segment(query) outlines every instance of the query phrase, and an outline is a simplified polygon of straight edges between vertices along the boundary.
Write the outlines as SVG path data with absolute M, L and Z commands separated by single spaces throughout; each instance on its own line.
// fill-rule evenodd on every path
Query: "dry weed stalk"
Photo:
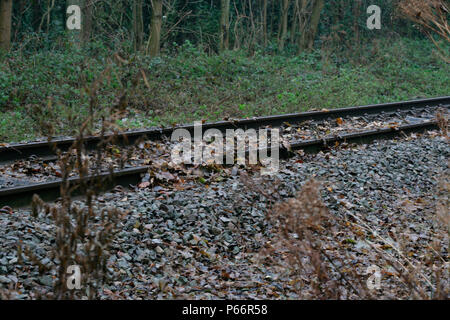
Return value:
M 313 180 L 306 182 L 296 197 L 274 205 L 269 211 L 268 218 L 273 227 L 274 237 L 263 254 L 270 263 L 287 270 L 297 285 L 296 289 L 299 298 L 325 299 L 371 299 L 381 295 L 388 298 L 447 299 L 449 295 L 449 278 L 448 251 L 450 223 L 450 213 L 448 197 L 449 186 L 448 179 L 441 180 L 436 213 L 437 222 L 434 235 L 422 253 L 425 261 L 412 260 L 407 253 L 407 246 L 410 241 L 407 234 L 398 236 L 398 245 L 381 235 L 369 225 L 356 213 L 346 212 L 343 217 L 337 214 L 331 214 L 321 199 L 318 182 Z M 386 268 L 392 267 L 395 273 L 389 273 L 392 278 L 386 285 L 392 286 L 390 290 L 376 291 L 370 290 L 367 285 L 368 275 L 358 268 L 359 262 L 366 266 L 367 261 L 356 257 L 346 248 L 339 245 L 342 239 L 352 238 L 356 231 L 372 249 L 368 254 L 373 263 Z M 247 186 L 269 198 L 273 202 L 279 200 L 262 190 L 271 190 L 270 182 L 262 183 L 252 183 L 252 178 L 246 176 L 244 181 Z M 391 248 L 391 252 L 384 249 Z
M 35 194 L 32 204 L 33 217 L 38 218 L 41 213 L 50 217 L 55 225 L 55 239 L 54 250 L 48 254 L 57 262 L 57 280 L 54 284 L 53 293 L 45 297 L 56 299 L 70 299 L 86 297 L 90 299 L 97 298 L 97 293 L 106 278 L 106 265 L 110 247 L 122 215 L 120 211 L 114 208 L 95 208 L 93 201 L 103 182 L 101 179 L 90 179 L 89 175 L 92 168 L 89 158 L 85 156 L 83 133 L 89 120 L 82 127 L 76 140 L 66 154 L 58 150 L 59 163 L 62 179 L 60 190 L 60 202 L 55 204 L 47 204 Z M 68 266 L 76 265 L 80 267 L 82 274 L 82 290 L 70 290 L 67 285 L 68 277 Z M 25 252 L 38 267 L 42 273 L 49 272 L 48 268 L 41 265 L 38 258 L 26 247 Z M 73 197 L 75 191 L 85 194 L 84 204 L 74 204 Z M 74 173 L 81 179 L 74 185 L 70 183 L 69 178 Z M 99 165 L 102 161 L 101 157 L 96 159 L 95 171 L 100 171 Z
M 424 27 L 428 30 L 439 35 L 446 40 L 450 42 L 450 26 L 448 20 L 449 9 L 447 2 L 440 0 L 404 0 L 399 3 L 399 7 L 402 13 L 404 13 L 408 18 Z
M 450 177 L 448 173 L 441 178 L 438 187 L 438 199 L 436 207 L 436 220 L 441 229 L 441 239 L 436 239 L 445 244 L 445 255 L 439 252 L 439 245 L 434 251 L 437 257 L 439 256 L 439 264 L 436 268 L 436 289 L 435 296 L 442 299 L 449 299 L 450 295 L 450 265 L 448 259 L 448 254 L 450 247 L 450 201 L 449 197 L 450 191 Z M 450 161 L 447 166 L 450 167 Z M 439 244 L 439 241 L 435 242 Z
M 442 50 L 440 46 L 433 37 L 432 34 L 436 34 L 446 41 L 450 43 L 450 28 L 448 16 L 450 11 L 447 2 L 442 0 L 404 0 L 399 3 L 400 12 L 410 20 L 420 25 L 424 28 L 424 31 L 427 35 L 434 43 L 440 52 L 445 61 L 450 61 L 450 57 L 447 56 L 444 50 Z
M 445 109 L 440 109 L 436 114 L 436 119 L 441 132 L 444 137 L 449 138 L 448 133 L 448 114 Z
M 449 197 L 450 191 L 450 176 L 447 174 L 440 179 L 438 187 L 438 196 L 439 194 L 438 201 L 436 207 L 436 217 L 438 222 L 447 229 L 447 232 L 450 238 L 450 201 Z M 450 167 L 450 162 L 448 162 L 448 167 Z
M 373 296 L 365 286 L 365 279 L 354 269 L 343 272 L 341 266 L 345 265 L 343 257 L 338 257 L 330 253 L 323 238 L 332 236 L 340 229 L 344 227 L 345 222 L 330 214 L 322 200 L 319 191 L 319 185 L 317 181 L 312 180 L 305 183 L 301 191 L 296 197 L 275 205 L 270 212 L 269 219 L 275 230 L 275 238 L 271 241 L 273 246 L 267 253 L 272 256 L 278 256 L 280 252 L 286 259 L 294 280 L 300 284 L 298 291 L 299 298 L 330 299 L 351 298 L 349 297 L 366 298 Z M 312 294 L 306 294 L 309 290 Z
M 35 295 L 39 298 L 64 299 L 97 298 L 103 283 L 107 280 L 107 262 L 112 242 L 121 220 L 124 214 L 117 209 L 108 207 L 99 208 L 94 205 L 95 198 L 105 183 L 107 179 L 112 178 L 113 167 L 105 159 L 105 150 L 113 147 L 118 134 L 118 129 L 114 122 L 124 111 L 116 106 L 112 108 L 109 119 L 99 115 L 98 101 L 95 97 L 100 79 L 94 82 L 91 88 L 85 88 L 90 97 L 90 114 L 81 127 L 73 145 L 65 153 L 54 146 L 58 159 L 62 181 L 60 189 L 60 201 L 54 204 L 47 204 L 35 194 L 32 204 L 33 217 L 38 218 L 41 213 L 49 216 L 55 225 L 55 241 L 53 249 L 48 256 L 57 263 L 56 280 L 52 292 L 43 297 L 39 292 Z M 97 151 L 94 155 L 88 156 L 85 147 L 86 133 L 90 133 L 93 127 L 93 119 L 101 119 L 100 141 L 97 146 Z M 70 290 L 67 283 L 71 275 L 68 271 L 68 267 L 73 265 L 79 266 L 82 274 L 82 288 L 78 290 Z M 41 274 L 49 272 L 49 268 L 41 263 L 39 258 L 28 248 L 18 248 L 29 257 L 32 263 L 38 266 Z M 92 178 L 92 174 L 97 175 L 106 170 L 112 174 L 106 178 Z M 84 195 L 84 201 L 74 202 L 73 197 L 76 192 Z M 71 183 L 69 178 L 74 175 L 80 178 L 76 184 Z M 120 163 L 122 167 L 126 160 L 121 154 Z M 101 75 L 101 79 L 110 72 L 108 68 Z

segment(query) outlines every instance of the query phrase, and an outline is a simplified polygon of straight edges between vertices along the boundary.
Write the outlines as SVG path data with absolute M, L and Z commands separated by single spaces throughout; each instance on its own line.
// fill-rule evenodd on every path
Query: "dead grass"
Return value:
M 449 9 L 447 1 L 439 0 L 404 0 L 399 3 L 400 12 L 412 21 L 423 27 L 425 33 L 434 43 L 439 50 L 444 60 L 448 62 L 450 58 L 433 37 L 433 33 L 450 43 L 450 28 L 448 16 L 449 16 Z
M 108 180 L 112 178 L 112 169 L 110 162 L 106 161 L 104 149 L 115 147 L 115 142 L 119 133 L 114 123 L 122 111 L 118 108 L 113 107 L 110 118 L 101 117 L 102 123 L 99 142 L 95 156 L 88 157 L 85 148 L 85 137 L 90 134 L 93 119 L 99 118 L 98 111 L 98 102 L 95 98 L 98 80 L 89 90 L 90 98 L 90 116 L 84 121 L 72 146 L 66 152 L 58 149 L 49 142 L 58 156 L 58 163 L 62 181 L 60 188 L 60 199 L 54 203 L 47 203 L 35 194 L 32 203 L 32 214 L 37 221 L 43 216 L 49 217 L 54 227 L 55 242 L 46 256 L 56 264 L 52 266 L 42 264 L 41 259 L 28 247 L 18 247 L 19 264 L 25 256 L 33 266 L 38 268 L 41 276 L 50 275 L 54 278 L 53 288 L 37 287 L 31 295 L 37 299 L 96 299 L 103 285 L 108 278 L 107 263 L 114 238 L 124 213 L 116 208 L 95 205 L 95 198 Z M 68 283 L 72 281 L 69 266 L 79 266 L 81 273 L 81 288 L 69 288 Z M 14 298 L 14 290 L 0 292 L 0 298 Z M 50 133 L 54 131 L 53 124 L 47 121 L 41 124 Z M 105 178 L 92 178 L 107 169 L 111 174 Z M 71 184 L 69 178 L 75 175 L 80 179 L 77 183 Z M 74 196 L 82 194 L 84 199 L 75 201 Z M 122 159 L 121 164 L 125 163 L 127 159 Z M 116 135 L 105 135 L 112 132 Z
M 277 204 L 269 211 L 268 219 L 273 227 L 274 237 L 261 253 L 267 263 L 274 265 L 288 273 L 299 299 L 449 299 L 449 274 L 448 255 L 450 211 L 448 197 L 449 185 L 447 176 L 442 178 L 437 192 L 438 200 L 435 207 L 436 213 L 430 212 L 434 217 L 432 235 L 425 243 L 418 245 L 411 241 L 411 231 L 401 229 L 409 224 L 405 212 L 399 212 L 398 221 L 393 223 L 401 230 L 397 235 L 385 233 L 369 223 L 361 215 L 348 211 L 343 215 L 330 212 L 323 202 L 320 193 L 320 184 L 313 180 L 306 182 L 296 197 Z M 369 268 L 374 266 L 380 270 L 380 288 L 370 289 L 368 283 L 372 274 Z M 251 183 L 252 178 L 246 177 L 248 187 L 258 185 L 255 190 L 271 190 L 270 184 L 266 186 L 259 181 Z M 367 245 L 367 249 L 355 250 L 355 243 Z M 270 199 L 270 193 L 263 194 Z M 421 207 L 417 214 L 426 208 Z

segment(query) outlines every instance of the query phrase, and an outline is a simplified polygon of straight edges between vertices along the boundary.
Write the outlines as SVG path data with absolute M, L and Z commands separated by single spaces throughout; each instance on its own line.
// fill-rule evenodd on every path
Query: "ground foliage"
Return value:
M 216 120 L 303 111 L 312 109 L 333 108 L 410 99 L 421 97 L 442 96 L 448 94 L 449 66 L 433 53 L 434 49 L 431 43 L 425 40 L 398 39 L 394 42 L 382 40 L 377 40 L 360 50 L 351 50 L 341 54 L 333 51 L 333 47 L 297 56 L 269 55 L 259 53 L 249 56 L 245 51 L 227 52 L 220 55 L 209 55 L 187 42 L 169 55 L 152 59 L 146 56 L 112 51 L 99 44 L 92 43 L 88 49 L 70 47 L 39 52 L 31 55 L 17 51 L 10 54 L 0 68 L 0 142 L 8 142 L 29 139 L 38 136 L 76 134 L 79 127 L 89 117 L 92 104 L 92 88 L 95 84 L 96 111 L 110 112 L 114 106 L 127 112 L 116 123 L 123 128 L 135 128 L 191 122 L 199 119 Z M 49 121 L 53 124 L 53 133 L 42 122 Z

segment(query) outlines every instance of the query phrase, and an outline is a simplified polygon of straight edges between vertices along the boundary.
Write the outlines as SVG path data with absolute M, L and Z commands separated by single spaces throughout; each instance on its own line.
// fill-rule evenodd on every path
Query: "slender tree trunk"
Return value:
M 12 11 L 12 0 L 0 0 L 0 49 L 8 51 L 10 49 L 11 41 L 11 33 Z
M 249 50 L 249 52 L 252 56 L 254 53 L 255 43 L 257 35 L 257 28 L 255 22 L 254 13 L 254 9 L 252 4 L 252 0 L 248 0 L 248 7 L 250 20 L 250 24 L 247 29 L 248 31 L 249 29 L 249 34 L 250 38 L 248 46 Z
M 12 40 L 13 42 L 17 41 L 17 38 L 19 30 L 21 30 L 23 24 L 25 7 L 25 0 L 17 0 L 18 5 L 16 6 L 18 7 L 17 18 L 18 22 L 14 29 L 15 29 L 15 32 L 13 36 L 12 34 Z M 11 14 L 14 15 L 14 14 L 15 13 Z M 14 7 L 13 10 L 14 12 Z
M 264 47 L 267 47 L 268 41 L 268 36 L 267 19 L 268 1 L 269 0 L 263 0 L 263 31 Z
M 93 4 L 94 6 L 93 0 L 85 0 L 85 2 L 83 10 L 83 16 L 84 22 L 82 30 L 83 36 L 83 41 L 86 42 L 90 40 L 92 32 L 92 27 L 93 19 L 92 21 L 93 11 Z
M 290 0 L 283 0 L 282 7 L 281 31 L 281 32 L 279 36 L 279 51 L 282 51 L 284 48 L 285 41 L 287 37 L 288 23 L 288 17 Z
M 229 19 L 230 13 L 230 0 L 221 0 L 221 9 L 220 30 L 220 42 L 219 47 L 220 51 L 228 50 L 229 48 L 229 31 L 230 23 Z
M 150 56 L 154 57 L 160 54 L 160 49 L 161 30 L 162 24 L 162 8 L 163 4 L 162 0 L 152 0 L 152 13 L 151 28 L 151 32 L 149 42 L 149 50 Z
M 358 20 L 360 13 L 360 9 L 361 3 L 359 0 L 355 0 L 353 4 L 354 4 L 353 13 L 354 19 L 353 23 L 354 35 L 354 39 L 355 45 L 358 45 L 359 43 L 359 29 Z
M 276 8 L 275 1 L 271 1 L 270 3 L 271 5 L 270 14 L 268 14 L 269 21 L 269 28 L 268 26 L 269 32 L 268 30 L 269 35 L 272 35 L 275 29 L 274 23 L 276 14 L 275 15 Z
M 314 42 L 317 32 L 320 19 L 321 12 L 324 6 L 324 0 L 301 0 L 300 5 L 298 17 L 299 28 L 299 32 L 298 47 L 299 53 L 305 50 L 313 48 Z
M 280 17 L 279 21 L 277 28 L 278 28 L 277 33 L 277 37 L 278 43 L 280 40 L 280 36 L 282 32 L 282 22 L 283 6 L 283 2 L 281 1 L 277 2 L 280 4 Z M 272 14 L 274 12 L 273 10 Z M 274 20 L 273 17 L 272 20 Z
M 299 5 L 298 20 L 299 28 L 298 47 L 298 51 L 299 53 L 305 49 L 307 45 L 308 25 L 309 27 L 308 15 L 307 11 L 310 4 L 312 0 L 300 0 Z
M 291 44 L 295 44 L 295 43 L 297 40 L 298 19 L 299 9 L 299 0 L 295 0 L 294 2 L 293 17 L 291 27 L 291 31 L 290 40 Z
M 143 41 L 143 32 L 144 34 L 143 25 L 143 0 L 134 0 L 133 3 L 133 31 L 134 49 L 135 51 L 139 51 L 142 47 Z
M 313 49 L 313 48 L 315 37 L 317 33 L 321 13 L 324 6 L 324 0 L 315 0 L 312 12 L 310 25 L 310 29 L 308 33 L 308 41 L 307 48 L 309 49 Z
M 36 1 L 32 1 L 32 23 L 33 29 L 35 32 L 39 32 L 40 31 L 39 29 L 41 18 L 41 9 L 42 5 L 41 0 L 34 0 Z M 65 14 L 65 9 L 64 11 L 64 16 Z

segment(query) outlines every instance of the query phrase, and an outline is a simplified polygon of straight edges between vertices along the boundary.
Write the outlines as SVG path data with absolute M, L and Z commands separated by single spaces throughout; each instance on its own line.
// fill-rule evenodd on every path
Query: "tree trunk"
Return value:
M 268 0 L 263 0 L 263 31 L 264 47 L 267 47 L 268 41 L 268 35 L 267 20 Z
M 324 0 L 301 0 L 300 5 L 298 17 L 299 30 L 300 35 L 298 41 L 298 47 L 299 53 L 307 49 L 312 49 L 314 44 L 315 37 L 317 33 L 320 16 L 322 10 L 324 6 Z
M 271 14 L 267 16 L 270 18 L 270 23 L 269 34 L 272 34 L 275 29 L 274 23 L 275 19 L 275 15 L 276 9 L 275 1 L 271 1 Z
M 133 3 L 133 33 L 134 49 L 135 51 L 139 51 L 142 47 L 143 41 L 143 32 L 144 34 L 143 25 L 143 0 L 134 0 Z
M 221 10 L 220 31 L 220 43 L 219 47 L 220 51 L 228 50 L 229 48 L 229 31 L 230 23 L 229 19 L 230 13 L 229 15 L 230 7 L 230 0 L 221 0 Z
M 17 0 L 18 5 L 16 6 L 18 7 L 17 17 L 18 22 L 14 28 L 15 29 L 15 33 L 16 34 L 12 35 L 12 40 L 10 40 L 14 42 L 17 41 L 18 32 L 22 29 L 23 22 L 24 18 L 25 4 L 25 0 Z M 14 12 L 11 14 L 14 16 Z M 13 10 L 14 11 L 14 7 Z
M 298 47 L 298 51 L 299 53 L 304 50 L 307 46 L 308 32 L 309 23 L 308 14 L 308 8 L 313 0 L 301 0 L 299 3 L 298 21 L 299 27 Z
M 149 50 L 150 56 L 154 57 L 160 54 L 160 49 L 161 30 L 162 24 L 162 4 L 163 6 L 162 0 L 152 0 L 152 10 L 151 31 L 149 45 Z
M 324 6 L 324 0 L 316 0 L 314 3 L 312 14 L 311 16 L 310 29 L 308 33 L 308 41 L 307 48 L 309 49 L 313 49 L 313 48 L 315 37 L 317 33 L 321 13 Z
M 353 23 L 354 35 L 354 42 L 358 47 L 359 41 L 359 28 L 358 21 L 360 14 L 360 8 L 361 4 L 359 0 L 356 0 L 354 3 L 353 13 L 354 19 Z
M 0 0 L 0 49 L 4 50 L 9 51 L 11 43 L 11 33 L 12 11 L 12 0 Z
M 42 5 L 41 0 L 34 0 L 36 1 L 32 1 L 32 23 L 33 29 L 35 32 L 39 32 L 41 30 L 39 29 L 41 18 L 42 18 L 41 14 L 41 9 Z M 64 11 L 64 16 L 65 14 L 65 9 Z
M 288 17 L 290 0 L 283 0 L 282 7 L 282 8 L 281 31 L 279 37 L 279 51 L 282 51 L 284 48 L 285 41 L 287 37 L 288 23 Z
M 85 0 L 85 4 L 82 13 L 83 11 L 83 17 L 84 21 L 82 30 L 83 36 L 83 41 L 86 42 L 90 40 L 92 32 L 92 27 L 93 19 L 92 21 L 93 11 L 93 4 L 94 6 L 93 0 Z
M 297 40 L 297 33 L 298 25 L 297 27 L 298 22 L 299 6 L 299 0 L 295 0 L 294 3 L 293 13 L 293 17 L 292 21 L 291 28 L 290 40 L 291 44 L 295 44 L 295 43 Z

